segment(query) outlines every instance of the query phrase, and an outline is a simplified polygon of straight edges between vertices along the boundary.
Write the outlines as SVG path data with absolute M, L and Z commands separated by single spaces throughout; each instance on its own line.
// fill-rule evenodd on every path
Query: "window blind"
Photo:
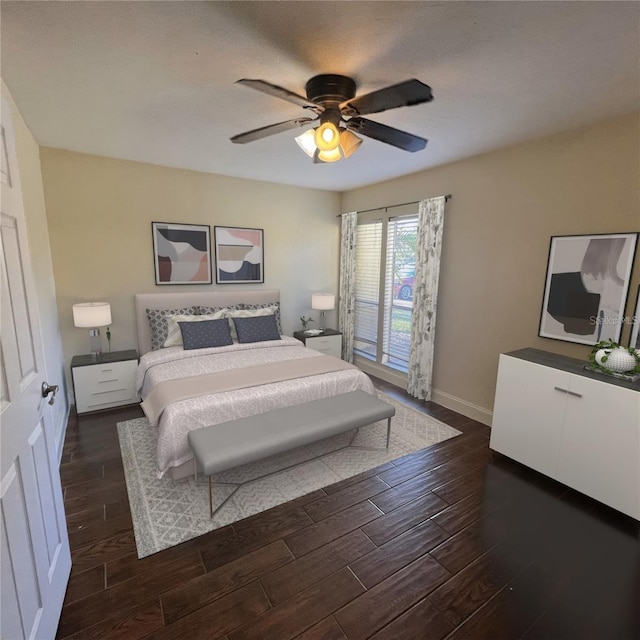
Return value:
M 410 337 L 413 294 L 413 277 L 415 269 L 416 246 L 418 215 L 391 218 L 388 223 L 386 249 L 386 261 L 384 307 L 383 305 L 384 323 L 382 350 L 382 363 L 404 370 L 408 368 L 410 349 Z
M 377 359 L 378 323 L 378 316 L 380 293 L 380 274 L 382 235 L 382 220 L 376 220 L 357 225 L 356 233 L 356 256 L 355 319 L 354 349 L 358 354 L 373 360 Z
M 415 259 L 418 215 L 413 214 L 359 221 L 356 231 L 356 289 L 354 350 L 356 354 L 394 368 L 406 371 L 409 363 L 411 319 L 413 304 L 413 278 L 415 271 Z

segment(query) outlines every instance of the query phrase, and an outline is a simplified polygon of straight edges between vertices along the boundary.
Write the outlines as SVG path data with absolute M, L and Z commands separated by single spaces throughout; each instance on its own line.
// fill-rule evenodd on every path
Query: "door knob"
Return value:
M 53 405 L 55 401 L 55 395 L 59 389 L 59 385 L 49 385 L 46 381 L 42 383 L 41 392 L 42 398 L 46 398 L 50 393 L 51 395 L 48 401 L 48 405 Z

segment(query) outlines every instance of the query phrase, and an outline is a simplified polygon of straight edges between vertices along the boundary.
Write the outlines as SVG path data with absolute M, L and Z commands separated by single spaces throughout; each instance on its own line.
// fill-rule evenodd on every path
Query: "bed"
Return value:
M 206 311 L 223 308 L 269 307 L 267 313 L 279 308 L 279 290 L 266 289 L 253 291 L 214 291 L 208 292 L 136 294 L 135 304 L 139 351 L 141 356 L 136 378 L 136 383 L 145 412 L 157 430 L 157 456 L 158 478 L 168 474 L 175 479 L 182 479 L 193 472 L 192 454 L 186 437 L 191 430 L 351 391 L 363 390 L 375 396 L 373 384 L 366 374 L 349 364 L 308 348 L 294 338 L 282 335 L 281 339 L 186 350 L 181 346 L 158 347 L 157 339 L 152 349 L 153 337 L 147 310 L 161 314 L 171 310 L 197 309 Z M 182 392 L 163 393 L 181 386 Z

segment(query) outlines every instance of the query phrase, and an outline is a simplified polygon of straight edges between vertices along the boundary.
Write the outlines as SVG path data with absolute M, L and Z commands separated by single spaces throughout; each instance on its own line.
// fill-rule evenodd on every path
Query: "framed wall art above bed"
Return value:
M 212 284 L 211 262 L 210 225 L 202 225 L 152 222 L 152 231 L 155 279 L 156 285 L 187 284 Z
M 215 256 L 216 284 L 264 283 L 264 242 L 262 229 L 230 227 L 214 226 L 215 240 Z
M 613 233 L 551 237 L 543 302 L 540 321 L 539 336 L 589 345 L 594 345 L 603 340 L 619 341 L 624 319 L 623 315 L 628 294 L 638 235 L 637 233 Z

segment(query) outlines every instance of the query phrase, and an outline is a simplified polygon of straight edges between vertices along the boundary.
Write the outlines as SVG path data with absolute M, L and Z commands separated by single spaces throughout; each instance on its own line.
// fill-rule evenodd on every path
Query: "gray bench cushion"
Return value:
M 343 432 L 370 424 L 386 418 L 391 418 L 395 413 L 394 407 L 363 391 L 359 390 L 280 409 L 190 431 L 188 439 L 199 467 L 205 475 L 219 472 Z

